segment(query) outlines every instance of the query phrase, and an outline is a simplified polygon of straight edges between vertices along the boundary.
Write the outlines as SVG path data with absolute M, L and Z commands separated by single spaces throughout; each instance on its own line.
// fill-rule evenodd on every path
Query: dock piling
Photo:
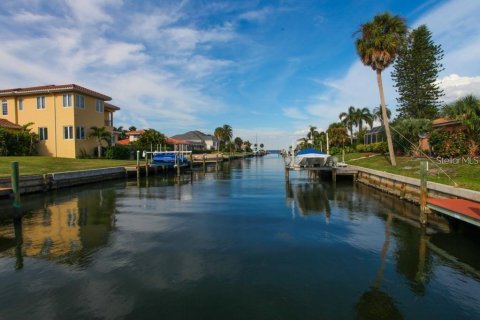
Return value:
M 427 185 L 427 184 L 428 162 L 426 160 L 422 160 L 420 163 L 420 217 L 420 221 L 422 225 L 424 225 L 428 222 L 427 205 L 427 192 L 428 194 Z
M 19 173 L 19 162 L 15 161 L 11 163 L 12 174 L 11 175 L 11 180 L 12 190 L 14 194 L 14 200 L 13 207 L 15 208 L 19 208 L 21 207 L 20 196 Z
M 137 150 L 136 159 L 136 164 L 137 174 L 137 178 L 141 177 L 140 176 L 140 152 L 141 151 Z

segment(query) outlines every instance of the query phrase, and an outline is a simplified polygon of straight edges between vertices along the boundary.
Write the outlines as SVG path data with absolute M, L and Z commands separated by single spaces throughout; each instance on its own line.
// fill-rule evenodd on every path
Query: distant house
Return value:
M 183 134 L 175 135 L 170 138 L 187 141 L 189 143 L 193 150 L 217 150 L 219 142 L 217 138 L 212 135 L 209 135 L 199 131 L 190 131 Z
M 1 110 L 0 117 L 4 126 L 14 129 L 11 124 L 19 126 L 32 123 L 31 129 L 38 134 L 39 142 L 36 149 L 40 155 L 58 157 L 75 158 L 84 153 L 92 155 L 96 149 L 97 144 L 96 140 L 88 137 L 91 127 L 105 127 L 109 133 L 113 133 L 113 113 L 121 109 L 106 102 L 112 100 L 109 96 L 75 84 L 52 85 L 33 87 L 5 89 L 0 90 Z
M 142 134 L 146 131 L 144 130 L 133 130 L 135 131 L 130 131 L 125 133 L 125 134 L 127 137 L 127 138 L 120 140 L 117 141 L 116 144 L 121 145 L 127 145 L 138 140 L 141 134 Z
M 367 131 L 364 136 L 364 144 L 370 144 L 384 141 L 384 126 L 376 126 Z
M 464 128 L 460 120 L 457 120 L 451 119 L 447 117 L 441 117 L 443 118 L 439 118 L 432 120 L 432 129 L 443 130 L 443 131 L 452 132 L 459 130 L 463 130 Z M 424 136 L 426 137 L 420 137 L 420 146 L 421 150 L 429 150 L 430 148 L 429 140 L 429 136 Z

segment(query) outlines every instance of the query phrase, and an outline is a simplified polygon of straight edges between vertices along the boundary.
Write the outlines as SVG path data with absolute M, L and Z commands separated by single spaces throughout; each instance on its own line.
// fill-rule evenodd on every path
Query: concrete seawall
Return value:
M 20 177 L 20 193 L 23 194 L 41 192 L 77 185 L 91 183 L 108 180 L 122 178 L 126 177 L 127 173 L 126 169 L 123 167 L 114 167 L 110 168 L 94 169 L 89 170 L 62 172 L 41 175 L 23 176 Z M 11 194 L 11 179 L 9 178 L 0 178 L 0 196 L 7 197 Z
M 358 170 L 357 181 L 383 191 L 397 196 L 401 198 L 418 204 L 420 195 L 420 179 L 417 179 L 389 173 L 381 171 L 354 166 L 349 166 Z M 480 192 L 472 190 L 460 188 L 432 182 L 427 182 L 428 193 L 428 197 L 439 198 L 461 198 L 480 202 Z

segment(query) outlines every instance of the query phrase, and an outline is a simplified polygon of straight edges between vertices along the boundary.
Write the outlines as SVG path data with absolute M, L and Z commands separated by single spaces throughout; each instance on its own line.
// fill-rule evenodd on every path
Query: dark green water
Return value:
M 11 219 L 4 219 L 0 226 L 0 319 L 353 319 L 463 319 L 480 318 L 480 243 L 475 235 L 465 236 L 459 233 L 424 235 L 407 217 L 417 215 L 417 208 L 377 191 L 345 181 L 336 184 L 312 182 L 304 176 L 292 175 L 290 184 L 285 183 L 281 159 L 273 155 L 264 158 L 233 162 L 217 172 L 198 173 L 179 182 L 159 176 L 144 180 L 116 181 L 22 198 L 27 213 L 15 230 Z

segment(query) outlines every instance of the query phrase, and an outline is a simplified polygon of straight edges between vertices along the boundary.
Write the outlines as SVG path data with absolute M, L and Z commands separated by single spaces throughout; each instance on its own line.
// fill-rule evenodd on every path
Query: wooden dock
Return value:
M 427 198 L 427 207 L 434 211 L 438 212 L 457 219 L 474 225 L 480 227 L 480 203 L 478 202 L 462 199 L 449 199 Z
M 289 177 L 289 171 L 305 171 L 313 173 L 318 175 L 321 174 L 331 174 L 332 181 L 336 181 L 337 176 L 350 176 L 354 178 L 354 180 L 358 173 L 358 168 L 353 168 L 349 166 L 335 167 L 326 166 L 322 167 L 293 167 L 286 165 L 285 168 L 285 176 L 288 181 Z

